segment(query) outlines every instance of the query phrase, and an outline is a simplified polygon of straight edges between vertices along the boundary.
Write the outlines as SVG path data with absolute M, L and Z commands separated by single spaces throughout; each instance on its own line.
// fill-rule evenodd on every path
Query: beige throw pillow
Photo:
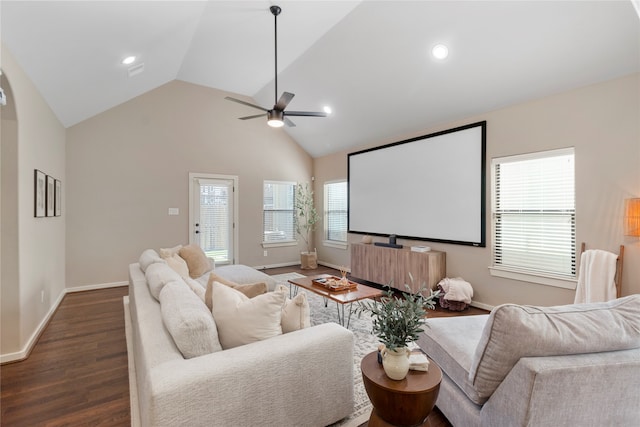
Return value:
M 164 259 L 168 258 L 179 253 L 179 250 L 184 246 L 180 245 L 178 245 L 171 248 L 161 248 L 159 252 L 160 258 Z
M 205 302 L 210 309 L 211 307 L 211 300 L 210 295 L 211 289 L 211 285 L 214 281 L 230 287 L 242 293 L 250 298 L 266 293 L 268 291 L 268 287 L 266 283 L 258 282 L 260 283 L 242 284 L 238 284 L 221 277 L 212 272 L 209 276 L 209 280 L 207 286 L 207 293 L 205 297 Z
M 284 292 L 269 292 L 250 299 L 240 292 L 230 287 L 214 281 L 211 285 L 212 303 L 212 313 L 218 329 L 218 335 L 223 349 L 228 349 L 277 336 L 282 334 L 281 321 L 281 312 L 286 296 Z
M 203 251 L 198 245 L 192 244 L 187 246 L 183 246 L 179 251 L 179 256 L 183 258 L 186 262 L 188 267 L 190 277 L 196 279 L 212 269 L 212 265 L 209 259 Z
M 283 308 L 281 323 L 283 333 L 286 333 L 310 327 L 311 326 L 310 319 L 310 307 L 305 292 L 300 292 L 292 299 L 287 299 Z
M 165 262 L 175 271 L 182 277 L 189 277 L 189 269 L 186 261 L 182 258 L 181 258 L 177 253 L 169 257 L 164 258 Z

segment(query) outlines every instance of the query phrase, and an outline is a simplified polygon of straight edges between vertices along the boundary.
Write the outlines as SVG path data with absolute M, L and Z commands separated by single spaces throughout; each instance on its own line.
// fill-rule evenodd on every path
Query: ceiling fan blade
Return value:
M 280 98 L 276 104 L 274 109 L 280 110 L 284 110 L 289 103 L 293 98 L 295 94 L 287 92 L 283 92 L 282 96 Z
M 283 120 L 285 124 L 289 127 L 296 127 L 295 123 L 286 117 L 283 117 Z
M 265 112 L 268 111 L 268 110 L 262 107 L 234 98 L 230 97 L 225 97 L 225 99 L 251 107 L 265 111 Z
M 266 114 L 262 113 L 264 114 L 259 114 L 250 116 L 242 117 L 238 118 L 241 120 L 246 120 L 251 119 L 258 118 L 266 116 Z
M 283 113 L 287 116 L 296 116 L 317 117 L 327 117 L 328 115 L 327 113 L 323 112 L 315 112 L 295 111 L 286 111 Z

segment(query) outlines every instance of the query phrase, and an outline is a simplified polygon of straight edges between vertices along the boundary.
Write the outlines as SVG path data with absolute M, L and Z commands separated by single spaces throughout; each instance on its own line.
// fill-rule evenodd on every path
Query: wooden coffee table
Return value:
M 362 358 L 361 367 L 364 386 L 374 408 L 368 423 L 368 427 L 406 426 L 430 426 L 428 419 L 429 415 L 435 404 L 437 398 L 442 377 L 442 372 L 435 362 L 430 360 L 428 372 L 416 371 L 409 371 L 406 378 L 400 381 L 392 380 L 387 377 L 382 366 L 377 360 L 377 352 L 373 352 Z
M 384 291 L 371 287 L 362 284 L 358 284 L 357 288 L 352 290 L 332 291 L 320 285 L 314 284 L 313 280 L 332 277 L 331 275 L 325 274 L 310 276 L 288 280 L 291 284 L 312 292 L 325 298 L 325 307 L 327 300 L 335 301 L 337 305 L 338 317 L 338 321 L 340 325 L 345 326 L 345 305 L 349 306 L 348 318 L 346 320 L 346 328 L 349 329 L 350 320 L 353 309 L 352 304 L 357 301 L 370 298 L 375 299 L 383 296 Z

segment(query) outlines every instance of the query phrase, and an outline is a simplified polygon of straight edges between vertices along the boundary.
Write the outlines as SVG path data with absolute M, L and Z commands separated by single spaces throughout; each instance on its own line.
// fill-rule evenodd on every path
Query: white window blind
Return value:
M 295 240 L 294 231 L 294 197 L 295 183 L 289 182 L 265 181 L 263 192 L 263 242 L 267 243 L 290 242 Z
M 494 159 L 492 163 L 493 181 L 493 259 L 494 267 L 501 267 L 534 274 L 575 277 L 575 215 L 574 150 L 572 148 L 531 154 Z
M 334 182 L 325 183 L 324 187 L 325 215 L 325 238 L 330 241 L 347 242 L 347 181 Z
M 200 246 L 207 256 L 214 258 L 217 263 L 229 263 L 231 255 L 231 241 L 233 229 L 233 208 L 232 204 L 233 182 L 228 180 L 204 179 L 200 178 L 196 180 L 199 198 L 197 228 Z

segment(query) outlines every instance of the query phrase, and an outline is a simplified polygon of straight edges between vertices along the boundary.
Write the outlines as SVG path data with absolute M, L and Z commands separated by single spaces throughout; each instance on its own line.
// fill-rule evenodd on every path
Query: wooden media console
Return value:
M 382 285 L 387 285 L 406 292 L 405 284 L 409 285 L 414 294 L 424 285 L 434 290 L 438 282 L 446 276 L 446 253 L 438 251 L 418 252 L 412 251 L 408 248 L 397 249 L 360 243 L 351 243 L 351 276 Z M 413 276 L 413 284 L 410 278 L 409 273 Z

